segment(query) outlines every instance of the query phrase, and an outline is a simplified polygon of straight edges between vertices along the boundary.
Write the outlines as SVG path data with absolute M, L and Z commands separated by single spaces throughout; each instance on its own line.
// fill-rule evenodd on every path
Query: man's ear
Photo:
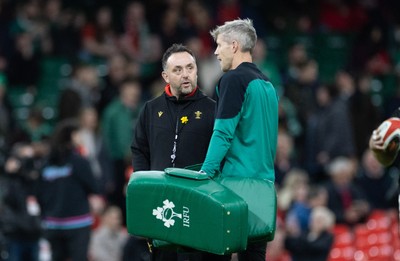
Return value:
M 238 52 L 239 50 L 239 45 L 237 41 L 235 40 L 233 40 L 232 43 L 232 49 L 234 53 Z
M 164 71 L 162 71 L 161 75 L 165 82 L 168 83 L 169 83 L 169 79 L 168 74 Z

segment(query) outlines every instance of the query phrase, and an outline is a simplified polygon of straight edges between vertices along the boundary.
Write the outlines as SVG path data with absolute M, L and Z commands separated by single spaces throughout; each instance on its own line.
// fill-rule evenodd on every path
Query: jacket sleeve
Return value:
M 146 126 L 147 120 L 147 106 L 145 105 L 140 113 L 135 129 L 134 134 L 133 140 L 131 145 L 132 159 L 132 165 L 134 171 L 146 170 L 150 170 L 150 150 L 149 146 L 148 135 Z
M 209 176 L 213 177 L 217 174 L 226 155 L 229 149 L 241 116 L 240 110 L 241 111 L 244 99 L 245 89 L 235 74 L 228 74 L 220 82 L 218 87 L 219 95 L 217 106 L 216 117 L 213 132 L 210 143 L 204 163 L 202 167 L 202 171 L 206 172 Z
M 222 162 L 228 151 L 230 147 L 236 127 L 241 116 L 238 116 L 230 119 L 218 119 L 215 121 L 214 130 L 211 139 L 209 147 L 207 153 L 206 158 L 202 167 L 202 170 L 212 177 L 218 174 Z

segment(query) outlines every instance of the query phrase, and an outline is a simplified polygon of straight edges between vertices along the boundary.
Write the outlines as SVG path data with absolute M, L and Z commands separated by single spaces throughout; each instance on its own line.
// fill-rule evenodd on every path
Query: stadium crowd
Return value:
M 91 243 L 88 255 L 91 260 L 123 260 L 127 235 L 124 230 L 125 206 L 124 188 L 132 171 L 130 146 L 136 119 L 143 103 L 161 93 L 164 87 L 160 73 L 162 53 L 173 43 L 183 43 L 195 52 L 199 69 L 199 87 L 211 98 L 222 71 L 213 53 L 215 46 L 209 32 L 214 26 L 239 17 L 252 19 L 259 35 L 258 43 L 253 53 L 254 61 L 270 79 L 280 95 L 278 147 L 275 164 L 278 199 L 278 222 L 274 241 L 268 244 L 268 261 L 299 260 L 322 260 L 309 257 L 328 256 L 330 260 L 400 260 L 397 203 L 399 171 L 396 165 L 384 169 L 375 159 L 368 148 L 368 141 L 372 132 L 400 103 L 400 2 L 393 0 L 284 0 L 276 2 L 257 0 L 248 1 L 230 0 L 207 1 L 185 0 L 108 1 L 100 0 L 0 0 L 0 260 L 7 260 L 9 243 L 25 241 L 39 243 L 40 261 L 48 260 L 40 224 L 34 189 L 49 150 L 49 141 L 58 123 L 66 119 L 78 119 L 80 138 L 77 148 L 87 158 L 100 190 L 89 198 L 91 210 L 96 222 L 92 226 Z M 100 256 L 101 244 L 108 244 L 111 250 Z M 324 237 L 328 240 L 315 240 Z

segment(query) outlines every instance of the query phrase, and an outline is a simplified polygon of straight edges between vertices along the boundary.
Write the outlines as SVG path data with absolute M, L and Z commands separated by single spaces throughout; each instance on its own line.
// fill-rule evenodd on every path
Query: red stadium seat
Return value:
M 353 261 L 354 259 L 355 248 L 350 246 L 345 246 L 347 247 L 333 247 L 330 252 L 328 259 L 328 261 Z

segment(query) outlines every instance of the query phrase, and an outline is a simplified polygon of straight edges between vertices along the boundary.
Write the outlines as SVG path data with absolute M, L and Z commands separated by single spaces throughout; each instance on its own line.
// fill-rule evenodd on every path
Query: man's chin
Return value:
M 194 89 L 194 87 L 193 89 L 190 85 L 190 87 L 183 87 L 182 90 L 182 94 L 186 95 L 191 93 Z
M 230 69 L 228 68 L 225 66 L 224 67 L 222 63 L 220 66 L 221 68 L 222 73 L 223 72 L 226 72 Z

